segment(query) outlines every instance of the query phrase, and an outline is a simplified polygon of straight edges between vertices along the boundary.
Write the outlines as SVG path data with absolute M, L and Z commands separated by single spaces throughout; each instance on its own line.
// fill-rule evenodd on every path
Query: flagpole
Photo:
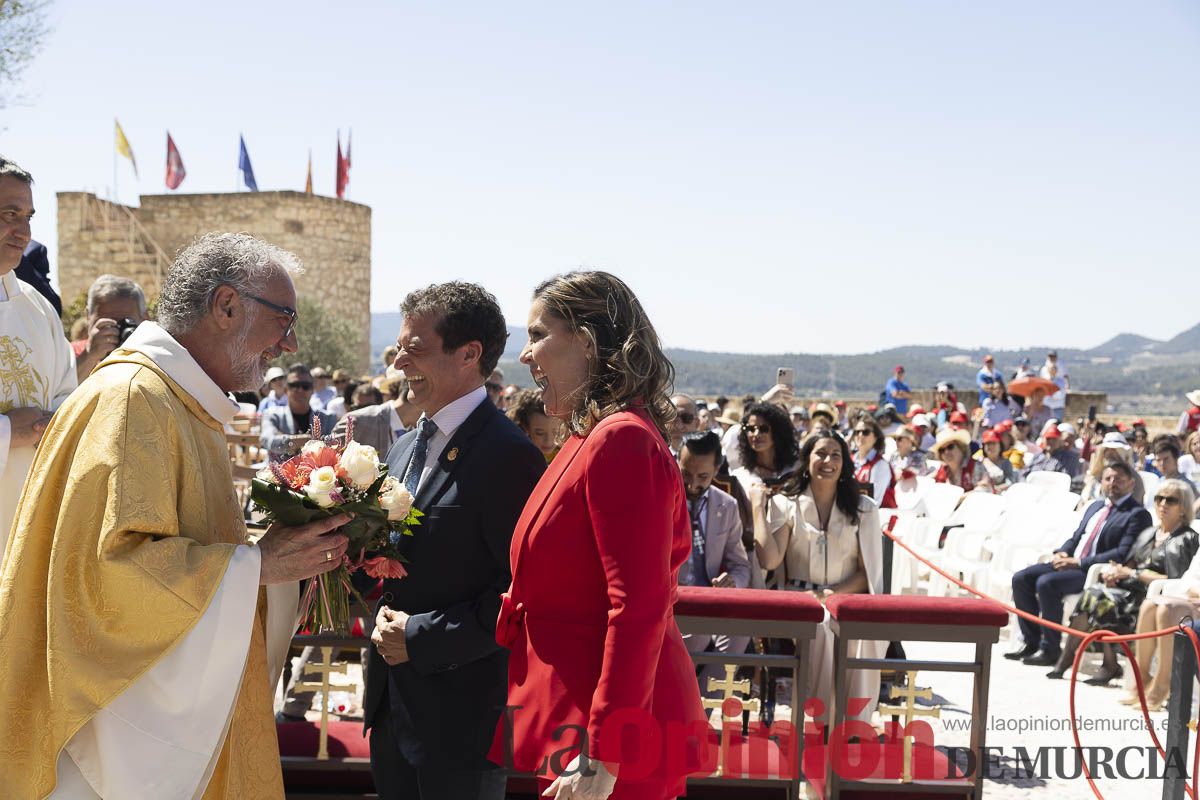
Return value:
M 113 158 L 113 175 L 114 179 L 113 186 L 113 197 L 112 199 L 114 203 L 119 203 L 119 195 L 117 183 L 118 177 L 118 168 L 116 147 L 114 141 Z

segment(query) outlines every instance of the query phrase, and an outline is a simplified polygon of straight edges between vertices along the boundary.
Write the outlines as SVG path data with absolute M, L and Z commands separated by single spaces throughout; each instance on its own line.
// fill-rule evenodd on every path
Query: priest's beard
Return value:
M 247 315 L 242 327 L 230 343 L 228 351 L 235 391 L 256 391 L 263 383 L 267 366 L 261 352 L 247 352 L 246 347 L 249 338 L 250 330 L 256 319 L 256 314 L 252 313 Z

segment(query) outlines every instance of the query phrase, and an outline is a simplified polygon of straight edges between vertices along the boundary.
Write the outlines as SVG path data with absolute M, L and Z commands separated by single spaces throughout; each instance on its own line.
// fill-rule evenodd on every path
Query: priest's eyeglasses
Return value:
M 288 317 L 289 323 L 283 334 L 283 338 L 289 338 L 293 333 L 297 322 L 298 312 L 290 307 L 279 305 L 256 296 L 247 294 L 245 296 L 271 310 Z

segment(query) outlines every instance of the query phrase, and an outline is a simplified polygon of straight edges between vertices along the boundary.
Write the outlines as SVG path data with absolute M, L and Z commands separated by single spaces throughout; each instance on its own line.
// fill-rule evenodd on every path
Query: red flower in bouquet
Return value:
M 349 431 L 345 443 L 311 439 L 296 456 L 259 473 L 252 485 L 252 498 L 268 523 L 278 521 L 286 525 L 299 525 L 336 514 L 348 514 L 352 519 L 337 531 L 350 539 L 348 552 L 360 554 L 356 562 L 347 561 L 310 582 L 304 598 L 304 626 L 313 631 L 329 630 L 344 634 L 349 630 L 351 596 L 361 601 L 348 578 L 353 570 L 362 567 L 374 578 L 406 578 L 403 550 L 404 536 L 412 536 L 412 528 L 420 524 L 421 512 L 411 507 L 411 497 L 395 479 L 389 477 L 374 448 L 352 441 Z

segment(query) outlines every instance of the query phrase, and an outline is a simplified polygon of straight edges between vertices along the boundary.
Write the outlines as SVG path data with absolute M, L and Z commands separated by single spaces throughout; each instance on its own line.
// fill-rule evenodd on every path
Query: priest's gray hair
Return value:
M 147 312 L 147 305 L 144 292 L 140 285 L 129 278 L 105 273 L 95 280 L 89 289 L 87 297 L 87 316 L 92 316 L 98 304 L 115 299 L 128 299 L 136 301 L 141 314 L 145 316 Z
M 291 253 L 248 234 L 236 233 L 210 233 L 202 236 L 178 254 L 162 285 L 157 312 L 157 321 L 166 331 L 174 336 L 188 333 L 210 312 L 216 291 L 222 286 L 229 286 L 242 295 L 258 295 L 270 279 L 280 273 L 295 275 L 304 272 L 299 259 Z

